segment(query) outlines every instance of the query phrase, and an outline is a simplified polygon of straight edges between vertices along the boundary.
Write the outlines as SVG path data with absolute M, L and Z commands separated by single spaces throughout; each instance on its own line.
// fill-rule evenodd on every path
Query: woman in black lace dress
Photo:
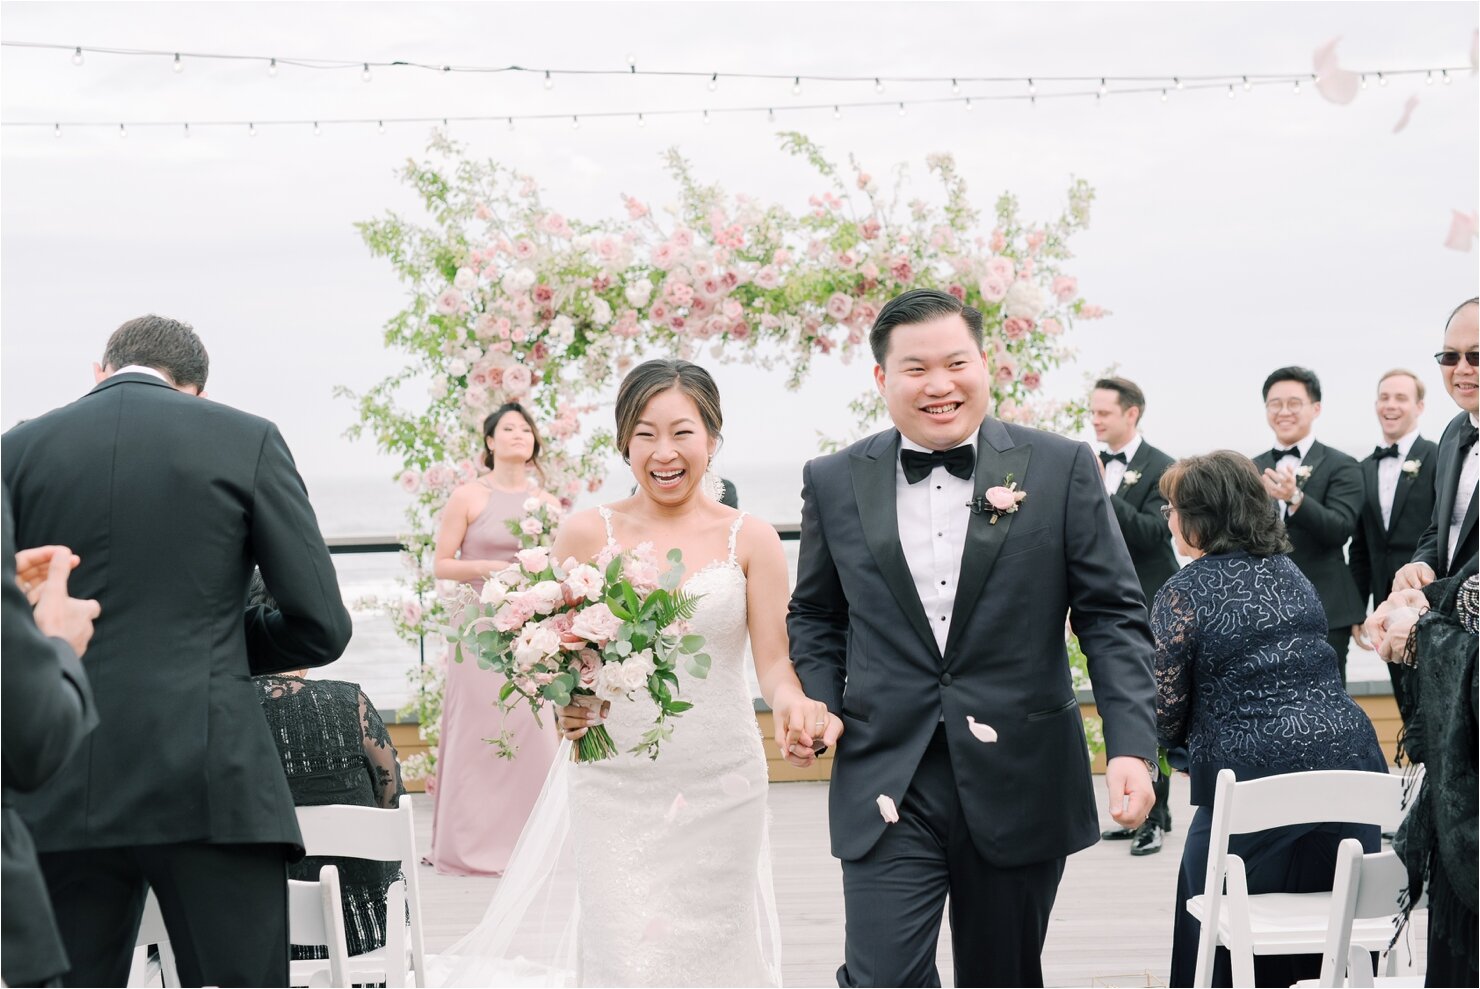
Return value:
M 295 806 L 348 805 L 394 809 L 404 792 L 395 748 L 380 715 L 356 683 L 328 680 L 307 680 L 296 674 L 274 674 L 255 678 L 261 690 L 262 707 L 281 758 Z M 386 940 L 385 894 L 399 875 L 398 864 L 332 857 L 308 857 L 289 867 L 290 879 L 316 880 L 324 863 L 339 867 L 348 952 L 353 956 L 383 946 Z M 293 959 L 327 958 L 324 947 L 292 947 Z M 257 596 L 253 603 L 271 603 L 256 575 L 249 593 Z
M 1252 461 L 1229 450 L 1179 461 L 1166 471 L 1160 483 L 1177 552 L 1194 560 L 1164 584 L 1151 610 L 1156 652 L 1158 734 L 1162 745 L 1187 747 L 1195 815 L 1185 841 L 1178 885 L 1169 986 L 1192 986 L 1200 924 L 1185 911 L 1187 898 L 1203 893 L 1216 777 L 1221 769 L 1232 768 L 1240 781 L 1299 771 L 1343 769 L 1388 772 L 1370 720 L 1346 693 L 1327 633 L 1323 607 L 1311 583 L 1285 555 L 1290 547 L 1273 503 L 1268 499 Z M 1357 837 L 1369 852 L 1380 849 L 1378 828 L 1332 823 L 1286 827 L 1231 838 L 1229 851 L 1244 858 L 1251 893 L 1330 890 L 1338 844 L 1346 837 Z M 1259 986 L 1284 986 L 1319 973 L 1320 955 L 1256 956 L 1255 977 Z M 1218 948 L 1213 985 L 1232 985 L 1228 952 Z

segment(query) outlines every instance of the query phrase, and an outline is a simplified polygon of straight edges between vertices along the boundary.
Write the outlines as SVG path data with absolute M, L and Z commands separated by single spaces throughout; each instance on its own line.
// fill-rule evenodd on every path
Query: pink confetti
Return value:
M 1323 98 L 1330 102 L 1341 105 L 1349 104 L 1354 100 L 1360 88 L 1360 80 L 1357 74 L 1340 68 L 1335 49 L 1341 38 L 1336 37 L 1315 52 L 1313 58 L 1313 66 L 1317 77 L 1314 85 Z
M 641 937 L 645 941 L 655 941 L 664 938 L 669 930 L 669 924 L 665 917 L 654 917 L 646 926 Z
M 1474 213 L 1466 214 L 1454 209 L 1452 216 L 1450 231 L 1444 243 L 1445 247 L 1458 251 L 1469 252 L 1480 228 L 1480 213 Z
M 998 734 L 991 726 L 983 723 L 977 723 L 973 716 L 968 716 L 967 721 L 971 732 L 975 738 L 984 743 L 995 743 L 998 739 Z
M 887 795 L 882 794 L 877 797 L 877 804 L 881 815 L 887 824 L 897 823 L 900 819 L 896 805 L 892 798 Z
M 664 817 L 665 823 L 672 824 L 687 806 L 687 802 L 681 793 L 676 795 Z
M 739 774 L 732 773 L 722 776 L 719 782 L 723 792 L 730 797 L 738 797 L 743 796 L 749 792 L 751 785 L 749 781 Z
M 1408 126 L 1413 112 L 1419 102 L 1419 98 L 1415 95 L 1410 95 L 1405 102 L 1403 111 L 1399 119 L 1395 124 L 1391 132 L 1395 134 L 1400 132 Z

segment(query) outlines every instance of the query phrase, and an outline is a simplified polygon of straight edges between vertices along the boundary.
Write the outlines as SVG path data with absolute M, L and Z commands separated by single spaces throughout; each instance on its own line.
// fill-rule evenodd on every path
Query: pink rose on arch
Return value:
M 533 361 L 537 363 L 542 363 L 549 357 L 549 349 L 545 342 L 541 340 L 536 342 L 530 349 L 530 356 Z
M 421 477 L 416 471 L 406 470 L 399 477 L 399 484 L 403 491 L 410 493 L 415 493 L 421 488 Z
M 598 601 L 578 612 L 570 630 L 571 634 L 599 645 L 609 641 L 619 632 L 623 622 L 614 615 L 604 602 Z
M 403 623 L 409 626 L 414 626 L 420 623 L 422 616 L 422 609 L 419 603 L 413 599 L 408 599 L 402 603 L 400 615 Z
M 1080 307 L 1078 314 L 1082 319 L 1095 319 L 1104 317 L 1104 311 L 1101 306 L 1094 304 L 1085 304 Z
M 652 319 L 658 322 L 665 322 L 669 315 L 669 309 L 662 303 L 660 302 L 655 304 L 650 308 L 649 312 Z
M 737 321 L 729 328 L 729 334 L 732 339 L 739 340 L 744 340 L 748 338 L 751 332 L 750 326 L 745 321 Z
M 543 547 L 535 547 L 521 550 L 516 554 L 516 558 L 522 568 L 529 573 L 536 574 L 543 572 L 549 565 L 549 550 Z
M 861 224 L 859 228 L 859 232 L 861 237 L 866 240 L 871 240 L 877 238 L 883 228 L 880 223 L 876 218 L 870 217 Z
M 1052 337 L 1058 336 L 1062 334 L 1063 330 L 1062 324 L 1055 318 L 1050 317 L 1044 319 L 1040 325 L 1040 328 L 1045 335 Z
M 533 257 L 536 252 L 535 246 L 529 241 L 524 239 L 518 239 L 512 245 L 512 251 L 516 258 L 526 260 Z
M 845 250 L 836 255 L 835 261 L 838 266 L 849 270 L 857 264 L 857 257 L 851 251 Z
M 653 265 L 660 270 L 666 271 L 670 269 L 676 261 L 675 249 L 672 244 L 666 242 L 658 245 L 651 250 L 650 259 Z
M 1036 255 L 1046 241 L 1046 232 L 1036 228 L 1029 231 L 1026 236 L 1026 245 L 1030 255 Z
M 1051 282 L 1051 291 L 1060 302 L 1068 302 L 1072 300 L 1077 290 L 1077 279 L 1070 276 L 1056 276 Z
M 436 313 L 443 315 L 452 315 L 457 313 L 463 305 L 461 293 L 457 289 L 449 287 L 441 292 L 438 296 L 435 303 Z
M 854 325 L 865 331 L 871 328 L 877 316 L 877 308 L 868 302 L 861 300 L 855 303 L 851 314 Z
M 1023 339 L 1031 330 L 1033 326 L 1032 320 L 1020 317 L 1010 317 L 1003 322 L 1003 334 L 1009 341 L 1017 341 Z
M 999 254 L 1007 245 L 1007 241 L 1005 235 L 1001 229 L 997 228 L 992 231 L 988 245 L 990 250 L 995 254 Z
M 545 231 L 555 236 L 564 237 L 570 236 L 571 230 L 566 220 L 561 214 L 552 212 L 545 215 L 541 224 Z
M 603 261 L 613 261 L 620 255 L 620 244 L 614 239 L 610 237 L 603 237 L 595 244 L 595 252 L 597 257 Z
M 859 268 L 859 272 L 865 280 L 873 281 L 878 278 L 880 271 L 876 263 L 871 260 L 866 262 Z
M 775 251 L 773 255 L 773 262 L 778 265 L 783 265 L 787 264 L 791 261 L 792 257 L 790 250 L 784 248 L 780 248 Z
M 686 307 L 693 301 L 695 293 L 691 285 L 680 282 L 668 282 L 667 287 L 667 293 L 670 300 L 675 306 Z
M 493 214 L 485 203 L 480 201 L 475 206 L 475 218 L 486 221 L 492 218 Z
M 512 397 L 518 398 L 527 395 L 532 386 L 533 380 L 532 374 L 529 368 L 521 364 L 514 364 L 504 369 L 503 373 L 502 386 L 506 393 Z
M 440 489 L 451 486 L 454 479 L 454 475 L 451 469 L 444 465 L 438 464 L 428 469 L 424 476 L 424 481 L 427 487 L 434 489 Z
M 871 180 L 871 175 L 866 172 L 860 172 L 857 176 L 856 181 L 857 187 L 861 190 L 866 190 Z
M 684 316 L 674 315 L 669 321 L 669 326 L 677 333 L 684 333 L 687 326 L 687 322 Z
M 965 301 L 965 290 L 963 286 L 959 284 L 950 284 L 947 289 L 948 293 L 959 301 Z
M 1035 261 L 1031 258 L 1027 258 L 1021 263 L 1018 274 L 1018 280 L 1031 280 L 1036 270 Z
M 765 265 L 758 270 L 754 280 L 756 285 L 765 290 L 772 290 L 778 287 L 780 283 L 779 273 L 773 265 Z
M 853 307 L 853 300 L 846 294 L 839 292 L 835 292 L 829 298 L 826 304 L 826 310 L 829 316 L 835 321 L 840 322 L 847 318 Z
M 1009 385 L 1017 376 L 1017 363 L 1004 354 L 998 357 L 997 365 L 994 372 L 994 379 L 998 385 Z
M 899 258 L 892 261 L 890 267 L 890 272 L 893 278 L 902 284 L 907 284 L 912 281 L 914 274 L 912 267 L 908 259 Z
M 638 220 L 648 215 L 649 211 L 648 207 L 634 197 L 628 196 L 624 196 L 624 204 L 630 220 Z
M 511 333 L 511 338 L 513 342 L 520 343 L 526 342 L 528 338 L 528 332 L 524 327 L 514 329 Z
M 984 300 L 989 303 L 1001 302 L 1006 296 L 1008 289 L 1008 285 L 993 277 L 989 276 L 983 278 L 979 283 L 978 288 Z
M 670 239 L 675 246 L 682 248 L 686 248 L 691 247 L 694 241 L 693 235 L 691 231 L 684 227 L 679 227 L 673 233 Z
M 541 305 L 549 303 L 554 298 L 554 292 L 551 286 L 542 283 L 535 286 L 532 291 L 532 297 L 534 302 Z
M 470 482 L 476 480 L 477 476 L 477 470 L 471 459 L 465 459 L 458 462 L 457 467 L 459 477 L 462 482 Z
M 732 250 L 741 249 L 745 243 L 745 234 L 744 227 L 739 224 L 731 224 L 715 235 L 716 242 L 720 247 Z
M 997 255 L 987 259 L 985 266 L 987 277 L 991 277 L 1004 284 L 1011 284 L 1016 274 L 1013 263 L 1010 259 Z
M 1037 391 L 1041 384 L 1041 375 L 1037 372 L 1030 371 L 1023 374 L 1021 380 L 1024 387 L 1030 391 Z

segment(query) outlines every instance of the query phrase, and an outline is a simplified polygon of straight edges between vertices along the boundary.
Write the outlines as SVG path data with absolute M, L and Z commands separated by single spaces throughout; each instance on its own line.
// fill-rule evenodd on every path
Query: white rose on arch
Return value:
M 1037 319 L 1045 307 L 1046 301 L 1042 292 L 1037 285 L 1030 281 L 1019 280 L 1012 284 L 1002 302 L 1002 311 L 1005 316 L 1032 319 Z

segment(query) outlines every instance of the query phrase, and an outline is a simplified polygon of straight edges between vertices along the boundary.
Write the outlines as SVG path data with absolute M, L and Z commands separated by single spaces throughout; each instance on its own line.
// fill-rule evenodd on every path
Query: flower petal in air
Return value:
M 991 726 L 983 723 L 977 723 L 973 716 L 967 716 L 967 720 L 970 731 L 976 739 L 984 743 L 994 743 L 998 741 L 998 734 Z
M 1360 87 L 1360 80 L 1357 74 L 1340 68 L 1335 49 L 1340 37 L 1333 39 L 1314 53 L 1313 66 L 1317 76 L 1315 87 L 1322 97 L 1330 102 L 1343 105 L 1351 103 L 1355 99 Z
M 1454 209 L 1450 230 L 1443 246 L 1454 250 L 1466 252 L 1470 251 L 1480 225 L 1480 216 L 1474 213 L 1466 214 Z
M 681 792 L 676 795 L 664 817 L 665 823 L 672 824 L 687 807 L 687 802 Z
M 1415 95 L 1410 95 L 1405 102 L 1402 114 L 1392 129 L 1392 133 L 1397 134 L 1407 127 L 1411 119 L 1414 110 L 1419 102 L 1419 98 Z
M 895 803 L 892 798 L 884 794 L 880 794 L 877 798 L 877 804 L 881 815 L 886 823 L 893 824 L 899 822 L 899 814 Z

